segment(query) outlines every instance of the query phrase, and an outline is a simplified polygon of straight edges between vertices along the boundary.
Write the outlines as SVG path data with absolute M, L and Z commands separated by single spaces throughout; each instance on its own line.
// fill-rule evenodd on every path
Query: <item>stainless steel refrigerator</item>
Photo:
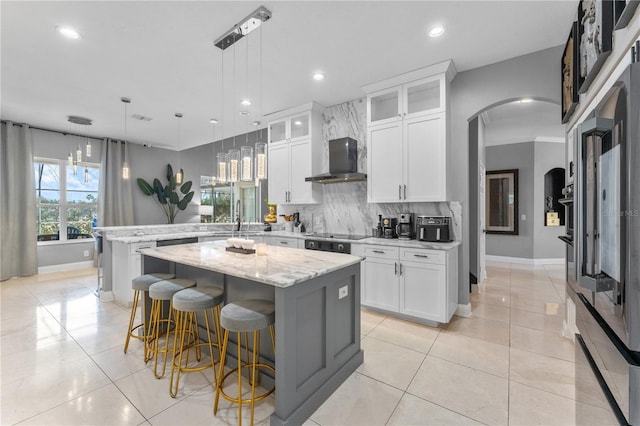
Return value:
M 640 62 L 629 66 L 594 111 L 591 118 L 580 124 L 574 159 L 577 165 L 574 193 L 575 231 L 573 241 L 577 282 L 575 287 L 576 321 L 579 332 L 576 337 L 576 400 L 594 398 L 594 395 L 580 395 L 581 385 L 591 378 L 598 381 L 602 389 L 601 399 L 606 398 L 621 424 L 640 425 Z

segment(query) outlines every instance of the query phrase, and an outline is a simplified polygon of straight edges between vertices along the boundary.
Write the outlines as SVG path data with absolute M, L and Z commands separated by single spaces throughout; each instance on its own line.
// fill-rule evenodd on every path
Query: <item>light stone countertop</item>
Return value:
M 250 280 L 278 287 L 288 287 L 348 266 L 360 263 L 363 259 L 357 256 L 320 251 L 289 248 L 276 246 L 267 246 L 267 255 L 261 257 L 254 254 L 243 254 L 225 251 L 226 242 L 222 241 L 187 244 L 145 249 L 139 251 L 144 255 Z

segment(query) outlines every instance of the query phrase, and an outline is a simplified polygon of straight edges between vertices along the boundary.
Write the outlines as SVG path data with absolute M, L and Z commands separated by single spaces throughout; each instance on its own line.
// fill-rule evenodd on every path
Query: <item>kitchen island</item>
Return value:
M 160 247 L 141 250 L 144 272 L 174 272 L 178 278 L 194 278 L 199 286 L 216 286 L 225 289 L 225 304 L 235 300 L 260 298 L 275 301 L 276 355 L 272 352 L 270 342 L 266 340 L 260 344 L 262 361 L 276 366 L 275 378 L 264 373 L 261 378 L 266 388 L 275 381 L 275 410 L 271 418 L 271 425 L 301 424 L 351 375 L 364 360 L 360 345 L 360 257 L 343 254 L 270 246 L 265 256 L 227 252 L 223 241 Z M 237 353 L 234 345 L 228 351 L 228 366 L 233 367 L 236 361 L 231 354 Z M 263 333 L 260 338 L 269 339 L 268 333 Z

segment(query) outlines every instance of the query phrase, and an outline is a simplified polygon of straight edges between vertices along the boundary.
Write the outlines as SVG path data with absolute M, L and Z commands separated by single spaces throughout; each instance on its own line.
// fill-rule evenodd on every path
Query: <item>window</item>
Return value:
M 38 159 L 34 161 L 35 187 L 37 208 L 37 217 L 38 241 L 65 240 L 91 237 L 93 221 L 97 216 L 97 202 L 99 179 L 99 165 L 90 163 L 81 163 L 77 166 L 70 166 L 64 161 L 59 160 Z M 85 182 L 85 168 L 87 172 L 87 182 Z M 61 233 L 61 229 L 67 230 Z

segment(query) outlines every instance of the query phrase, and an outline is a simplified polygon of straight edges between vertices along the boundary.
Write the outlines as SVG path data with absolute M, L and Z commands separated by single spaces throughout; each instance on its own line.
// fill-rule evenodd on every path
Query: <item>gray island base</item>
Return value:
M 144 273 L 159 272 L 174 272 L 178 278 L 194 278 L 199 286 L 216 286 L 225 289 L 225 304 L 235 300 L 260 298 L 274 301 L 276 312 L 275 328 L 276 338 L 276 355 L 272 351 L 268 332 L 261 333 L 261 361 L 275 366 L 275 377 L 270 377 L 267 372 L 261 373 L 261 384 L 267 388 L 275 382 L 275 410 L 270 419 L 270 425 L 298 425 L 304 423 L 309 417 L 364 361 L 360 343 L 360 257 L 326 252 L 269 246 L 266 256 L 249 255 L 227 252 L 221 241 L 146 249 L 141 251 Z M 227 353 L 227 366 L 233 368 L 236 364 L 237 345 L 231 341 Z

